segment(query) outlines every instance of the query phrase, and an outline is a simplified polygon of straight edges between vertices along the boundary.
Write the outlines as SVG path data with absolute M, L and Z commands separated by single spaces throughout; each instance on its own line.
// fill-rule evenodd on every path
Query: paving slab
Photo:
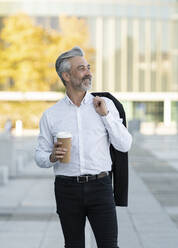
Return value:
M 134 168 L 136 172 L 142 179 L 151 192 L 154 196 L 159 202 L 165 211 L 178 228 L 178 199 L 177 195 L 178 189 L 178 155 L 177 151 L 178 145 L 178 135 L 141 135 L 139 134 L 135 136 L 134 145 L 130 152 L 130 161 Z M 134 162 L 137 161 L 137 157 L 147 158 L 144 163 Z
M 137 232 L 139 239 L 142 244 L 142 247 L 147 248 L 161 248 L 167 246 L 162 246 L 162 236 L 165 244 L 170 244 L 169 247 L 174 248 L 178 247 L 178 230 L 167 214 L 165 210 L 150 192 L 144 183 L 134 170 L 130 169 L 130 198 L 128 210 L 133 223 Z M 170 243 L 171 237 L 172 239 Z
M 119 242 L 120 248 L 178 248 L 178 229 L 173 218 L 177 213 L 177 203 L 175 199 L 176 190 L 173 189 L 177 181 L 177 171 L 168 163 L 167 159 L 161 160 L 159 156 L 151 153 L 151 149 L 147 148 L 156 141 L 156 149 L 162 141 L 160 137 L 150 137 L 150 141 L 147 137 L 140 137 L 134 143 L 130 155 L 130 166 L 129 170 L 130 174 L 129 191 L 129 208 L 123 208 L 117 207 L 117 213 L 119 232 Z M 54 177 L 51 169 L 42 169 L 37 167 L 32 160 L 32 156 L 29 156 L 29 163 L 24 167 L 19 175 L 16 179 L 10 180 L 6 186 L 0 187 L 0 232 L 1 248 L 47 248 L 51 247 L 56 248 L 60 248 L 64 247 L 64 240 L 60 223 L 55 209 L 54 188 Z M 86 248 L 97 248 L 96 243 L 89 223 L 87 220 L 85 229 L 86 239 Z M 18 140 L 18 148 L 21 149 L 25 141 L 25 150 L 30 153 L 35 141 L 31 138 L 28 144 L 28 138 Z M 163 194 L 161 195 L 171 203 L 168 205 L 163 205 L 157 194 Z M 144 149 L 137 144 L 145 144 Z M 167 139 L 171 144 L 171 136 Z M 178 142 L 173 138 L 174 145 Z M 165 150 L 168 145 L 164 145 Z M 167 142 L 165 137 L 164 142 Z M 165 181 L 166 185 L 162 183 Z M 174 198 L 174 205 L 172 202 Z

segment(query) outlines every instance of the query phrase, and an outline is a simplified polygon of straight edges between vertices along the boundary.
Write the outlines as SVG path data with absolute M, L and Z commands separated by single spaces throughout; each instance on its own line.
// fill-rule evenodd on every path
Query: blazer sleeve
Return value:
M 117 206 L 125 207 L 128 206 L 128 177 L 129 179 L 128 170 L 128 152 L 121 152 L 115 149 L 111 143 L 110 147 L 110 151 L 112 162 L 112 170 L 110 175 L 112 179 L 113 183 L 113 189 L 115 204 Z M 114 103 L 116 107 L 119 112 L 120 116 L 123 120 L 123 124 L 124 124 L 126 128 L 126 117 L 124 109 L 121 103 L 113 96 L 108 92 L 96 92 L 91 94 L 95 95 L 94 96 L 98 95 L 99 96 L 104 96 L 110 98 Z
M 128 177 L 129 179 L 128 172 L 129 174 L 128 167 L 128 152 L 124 153 L 117 150 L 111 145 L 110 149 L 111 155 L 112 153 L 111 157 L 113 157 L 112 172 L 113 177 L 113 181 L 114 197 L 116 206 L 128 206 Z M 126 118 L 124 109 L 122 105 L 116 107 L 119 108 L 120 115 L 123 120 L 123 123 L 126 127 Z

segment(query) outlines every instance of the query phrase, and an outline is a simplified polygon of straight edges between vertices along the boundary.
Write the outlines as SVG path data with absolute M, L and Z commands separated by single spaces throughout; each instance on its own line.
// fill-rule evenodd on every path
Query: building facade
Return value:
M 96 1 L 92 0 L 46 0 L 42 1 L 38 0 L 0 0 L 0 15 L 1 19 L 5 16 L 19 12 L 24 12 L 35 18 L 37 22 L 56 29 L 60 28 L 60 23 L 58 23 L 59 16 L 65 14 L 65 15 L 81 17 L 86 19 L 89 26 L 91 37 L 91 44 L 96 49 L 95 71 L 96 71 L 93 84 L 93 91 L 109 91 L 122 101 L 127 111 L 128 119 L 139 119 L 145 122 L 162 122 L 168 126 L 173 122 L 178 122 L 178 1 L 174 0 L 101 0 Z

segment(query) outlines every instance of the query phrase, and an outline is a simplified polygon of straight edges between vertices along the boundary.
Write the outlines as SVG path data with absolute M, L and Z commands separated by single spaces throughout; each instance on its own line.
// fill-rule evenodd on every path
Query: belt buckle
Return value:
M 77 182 L 79 183 L 83 183 L 88 182 L 88 176 L 77 176 Z M 85 178 L 87 180 L 84 180 L 80 181 L 80 178 Z

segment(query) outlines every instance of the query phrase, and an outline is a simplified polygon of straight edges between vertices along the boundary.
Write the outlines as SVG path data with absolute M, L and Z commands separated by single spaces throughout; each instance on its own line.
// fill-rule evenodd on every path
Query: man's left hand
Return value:
M 102 116 L 104 116 L 108 114 L 108 112 L 106 104 L 103 98 L 102 98 L 98 96 L 97 96 L 93 98 L 93 102 L 96 112 Z

